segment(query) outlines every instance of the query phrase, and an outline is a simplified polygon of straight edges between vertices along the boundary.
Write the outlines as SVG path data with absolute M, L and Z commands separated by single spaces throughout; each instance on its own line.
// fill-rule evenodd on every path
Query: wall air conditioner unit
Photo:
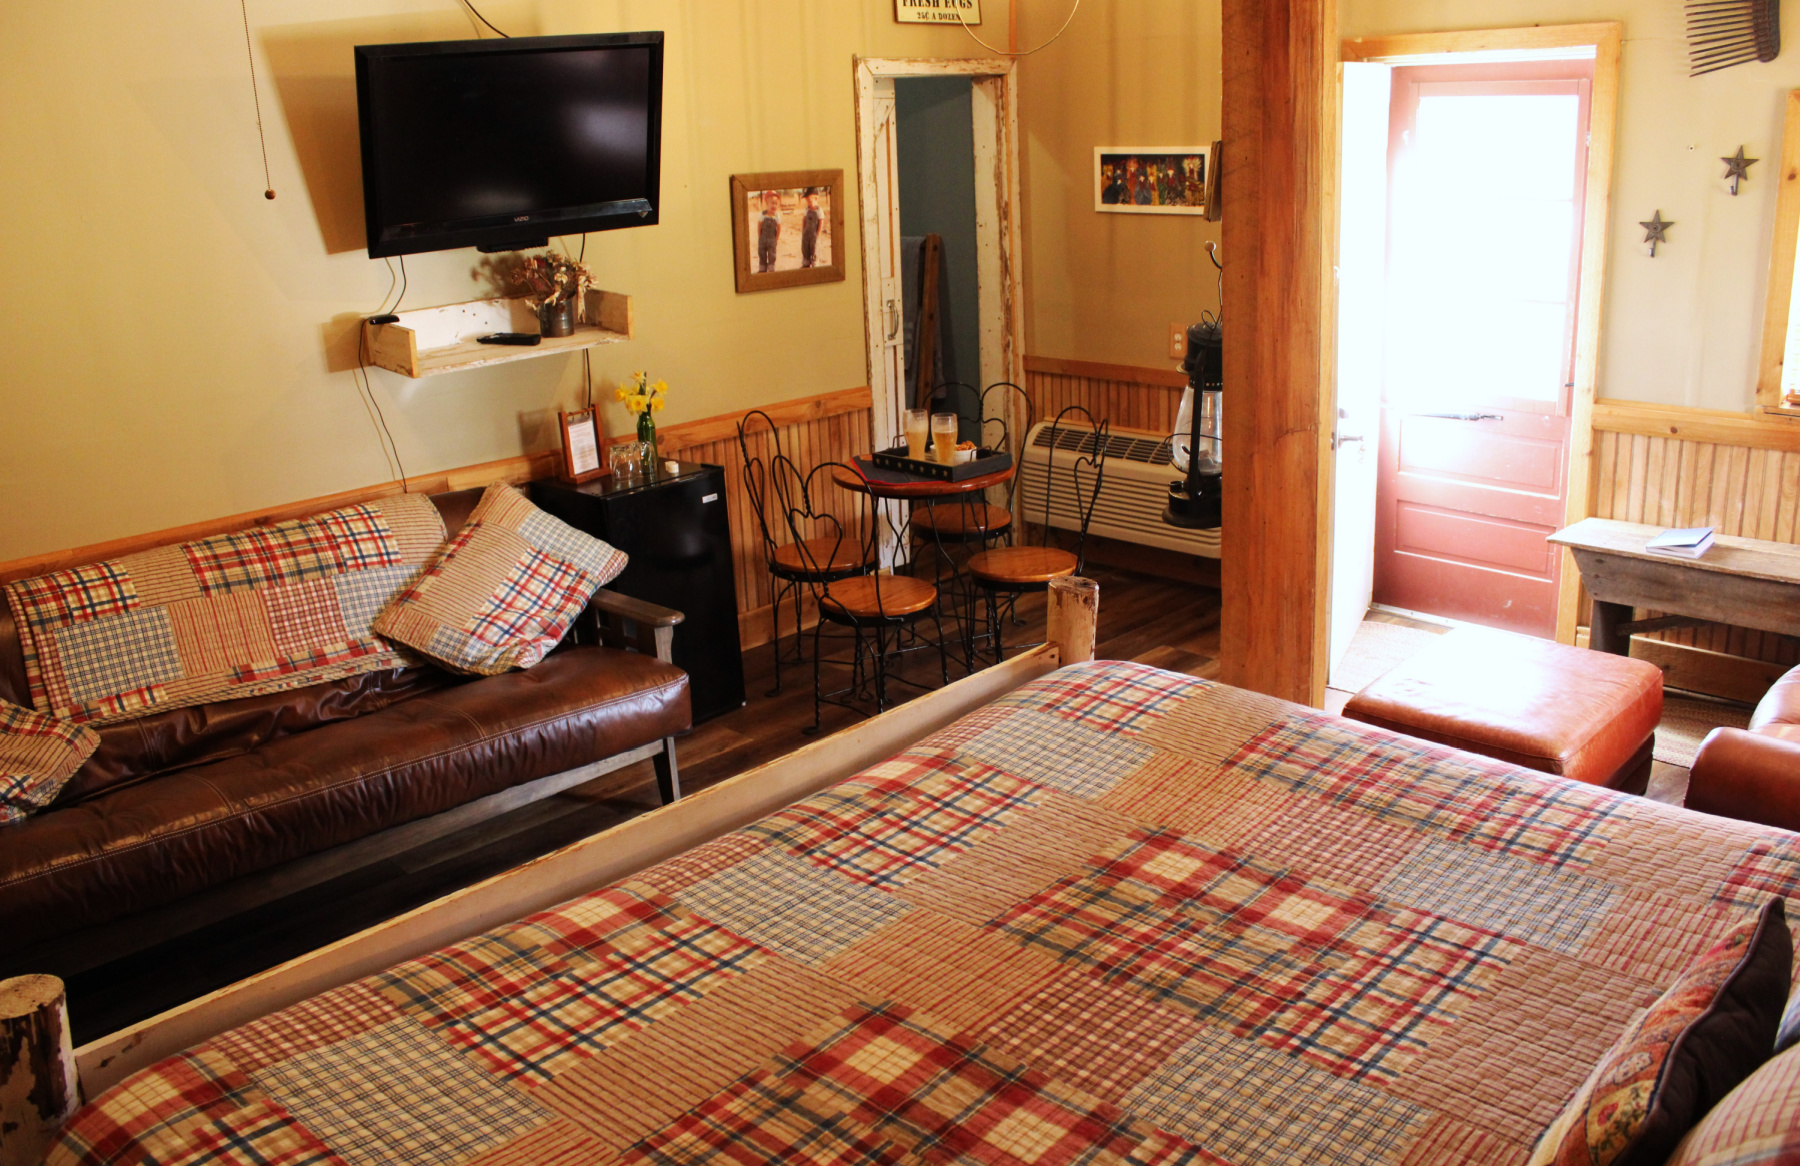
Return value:
M 1220 529 L 1182 529 L 1162 522 L 1169 484 L 1182 476 L 1171 461 L 1170 436 L 1136 429 L 1114 428 L 1108 434 L 1103 481 L 1088 529 L 1093 535 L 1215 559 L 1220 557 Z M 1050 459 L 1055 458 L 1049 522 L 1052 527 L 1079 530 L 1079 516 L 1070 475 L 1077 460 L 1092 453 L 1095 436 L 1087 426 L 1063 426 L 1054 433 L 1056 449 L 1051 449 L 1053 421 L 1035 423 L 1028 435 L 1021 468 L 1020 515 L 1028 523 L 1042 523 L 1045 517 L 1043 490 Z

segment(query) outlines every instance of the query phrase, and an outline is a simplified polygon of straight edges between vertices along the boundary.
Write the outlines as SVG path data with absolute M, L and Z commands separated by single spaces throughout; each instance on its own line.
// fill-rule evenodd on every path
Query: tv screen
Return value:
M 355 48 L 368 253 L 379 257 L 471 246 L 494 250 L 540 245 L 554 235 L 654 224 L 658 220 L 663 34 L 649 32 L 359 46 Z

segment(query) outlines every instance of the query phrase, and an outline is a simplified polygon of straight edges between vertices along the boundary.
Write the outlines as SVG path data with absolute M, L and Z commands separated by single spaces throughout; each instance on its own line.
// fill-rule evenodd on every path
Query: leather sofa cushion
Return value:
M 1458 628 L 1372 683 L 1347 702 L 1344 715 L 1360 721 L 1591 784 L 1608 784 L 1637 753 L 1661 720 L 1663 676 L 1658 668 L 1643 661 L 1522 636 L 1474 628 Z
M 577 647 L 555 653 L 532 669 L 443 688 L 337 723 L 268 740 L 251 751 L 105 792 L 10 828 L 0 849 L 0 933 L 22 945 L 156 906 L 199 890 L 450 808 L 503 789 L 595 761 L 685 730 L 691 723 L 687 675 L 650 656 L 599 647 Z
M 298 689 L 167 711 L 99 729 L 100 747 L 64 788 L 55 805 L 70 806 L 109 791 L 188 766 L 204 764 L 247 753 L 268 742 L 321 725 L 365 715 L 411 697 L 460 683 L 460 679 L 431 666 L 371 672 Z

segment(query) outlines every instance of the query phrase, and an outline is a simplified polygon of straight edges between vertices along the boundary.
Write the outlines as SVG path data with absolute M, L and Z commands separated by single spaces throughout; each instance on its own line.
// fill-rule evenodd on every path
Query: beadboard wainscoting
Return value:
M 411 477 L 406 484 L 394 481 L 173 528 L 1 562 L 0 583 L 247 527 L 266 525 L 403 491 L 426 493 L 480 487 L 502 481 L 518 484 L 554 475 L 560 457 L 556 452 L 543 452 Z M 741 638 L 745 648 L 767 643 L 771 636 L 771 590 L 756 517 L 743 490 L 742 461 L 736 439 L 737 414 L 677 424 L 659 431 L 659 449 L 663 456 L 721 465 L 726 471 Z M 782 450 L 804 471 L 820 463 L 870 452 L 871 394 L 862 386 L 763 406 L 776 427 Z M 752 450 L 766 457 L 774 451 L 767 429 L 755 439 Z
M 1800 542 L 1800 424 L 1757 418 L 1741 413 L 1603 400 L 1595 403 L 1591 515 L 1669 527 L 1713 525 L 1718 533 L 1785 542 Z M 1708 623 L 1700 627 L 1670 629 L 1635 638 L 1632 653 L 1664 667 L 1669 685 L 1744 700 L 1755 700 L 1788 667 L 1800 662 L 1800 641 L 1780 634 Z M 1580 608 L 1584 621 L 1588 610 L 1585 593 Z
M 1114 428 L 1135 428 L 1166 434 L 1174 430 L 1182 389 L 1187 382 L 1187 375 L 1176 370 L 1091 362 L 1028 355 L 1024 358 L 1025 388 L 1037 420 L 1052 420 L 1062 409 L 1075 405 L 1086 407 L 1096 418 L 1109 419 Z

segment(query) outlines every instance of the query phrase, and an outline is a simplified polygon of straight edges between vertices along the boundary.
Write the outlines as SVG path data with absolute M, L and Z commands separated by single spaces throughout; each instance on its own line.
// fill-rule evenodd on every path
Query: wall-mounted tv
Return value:
M 379 257 L 472 246 L 491 251 L 542 245 L 551 236 L 654 224 L 658 221 L 663 57 L 662 32 L 627 33 L 356 46 L 355 52 L 368 254 Z

